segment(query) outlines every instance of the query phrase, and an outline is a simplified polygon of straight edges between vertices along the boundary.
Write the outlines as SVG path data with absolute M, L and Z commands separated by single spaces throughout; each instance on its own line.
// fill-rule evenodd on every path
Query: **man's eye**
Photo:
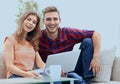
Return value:
M 59 19 L 55 17 L 56 18 L 46 18 L 46 21 L 52 21 L 50 20 L 56 21 Z
M 58 20 L 58 18 L 54 18 L 54 21 Z
M 51 21 L 51 18 L 47 18 L 46 21 Z

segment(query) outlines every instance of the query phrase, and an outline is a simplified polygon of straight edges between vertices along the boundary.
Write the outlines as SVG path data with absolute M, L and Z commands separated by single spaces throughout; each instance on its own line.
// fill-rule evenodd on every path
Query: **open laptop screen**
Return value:
M 66 72 L 74 71 L 75 67 L 77 63 L 78 57 L 79 59 L 80 50 L 76 50 L 74 51 L 70 51 L 56 54 L 49 55 L 46 62 L 46 67 L 48 67 L 50 65 L 56 65 L 54 64 L 58 65 L 61 65 L 62 66 L 62 70 Z

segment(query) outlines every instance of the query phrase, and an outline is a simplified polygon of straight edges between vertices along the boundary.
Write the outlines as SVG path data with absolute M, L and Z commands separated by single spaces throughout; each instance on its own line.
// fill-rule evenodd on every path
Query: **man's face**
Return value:
M 53 33 L 57 32 L 59 26 L 60 20 L 59 14 L 56 12 L 49 12 L 51 13 L 46 13 L 44 17 L 44 20 L 43 21 L 48 32 L 49 33 Z

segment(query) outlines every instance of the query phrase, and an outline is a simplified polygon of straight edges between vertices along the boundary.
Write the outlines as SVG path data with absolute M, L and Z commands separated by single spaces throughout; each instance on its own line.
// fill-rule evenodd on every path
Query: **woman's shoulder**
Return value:
M 6 36 L 4 40 L 4 43 L 11 43 L 13 46 L 15 44 L 16 40 L 14 35 L 9 35 L 11 36 Z

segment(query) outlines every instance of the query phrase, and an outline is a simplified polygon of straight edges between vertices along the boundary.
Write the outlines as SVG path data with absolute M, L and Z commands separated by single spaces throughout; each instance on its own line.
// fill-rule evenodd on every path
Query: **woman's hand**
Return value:
M 27 74 L 27 76 L 25 77 L 34 78 L 38 77 L 38 74 L 34 72 L 30 71 L 28 71 Z

